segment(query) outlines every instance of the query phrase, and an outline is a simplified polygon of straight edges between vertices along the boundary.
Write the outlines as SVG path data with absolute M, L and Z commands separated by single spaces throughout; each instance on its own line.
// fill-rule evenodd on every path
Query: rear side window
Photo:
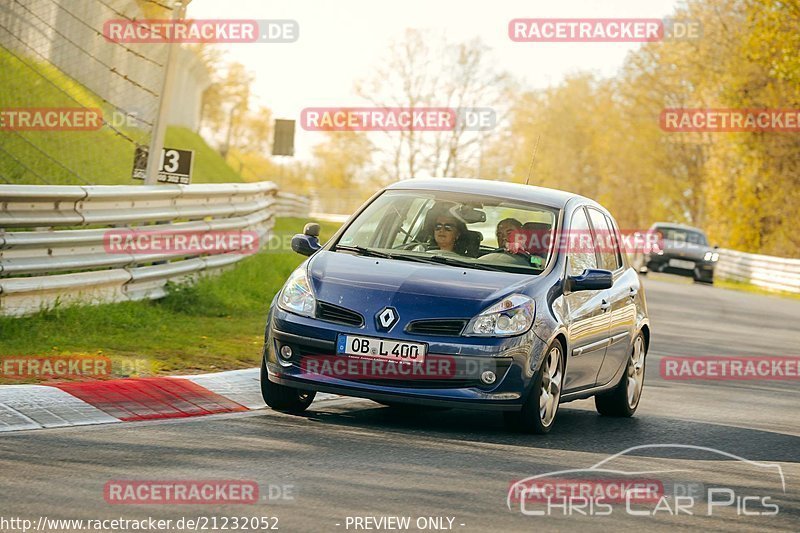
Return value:
M 612 238 L 614 242 L 614 247 L 616 254 L 617 264 L 618 268 L 622 268 L 623 266 L 622 251 L 620 246 L 619 237 L 619 231 L 617 227 L 615 222 L 606 214 L 606 219 L 608 224 L 612 231 Z
M 616 237 L 613 233 L 604 214 L 597 210 L 589 207 L 588 210 L 594 231 L 593 234 L 593 240 L 596 244 L 599 260 L 600 268 L 612 271 L 617 270 L 620 266 L 617 262 L 617 255 L 618 247 L 616 243 Z
M 579 239 L 580 245 L 571 245 L 568 260 L 568 275 L 573 276 L 578 276 L 586 269 L 593 269 L 598 268 L 594 245 L 591 239 Z M 570 231 L 572 236 L 581 236 L 590 234 L 590 227 L 583 208 L 580 208 L 573 213 L 570 226 Z

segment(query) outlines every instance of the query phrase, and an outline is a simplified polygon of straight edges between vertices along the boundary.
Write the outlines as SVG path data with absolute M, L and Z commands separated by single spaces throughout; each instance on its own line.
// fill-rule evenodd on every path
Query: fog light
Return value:
M 493 384 L 496 380 L 496 376 L 494 372 L 490 371 L 487 370 L 482 373 L 480 378 L 483 383 L 488 384 Z
M 288 360 L 292 358 L 293 352 L 290 346 L 286 345 L 283 345 L 280 350 L 280 354 L 282 358 Z

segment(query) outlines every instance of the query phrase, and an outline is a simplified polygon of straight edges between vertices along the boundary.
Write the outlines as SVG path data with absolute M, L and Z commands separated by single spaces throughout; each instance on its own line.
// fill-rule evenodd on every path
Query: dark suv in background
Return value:
M 650 237 L 642 252 L 635 257 L 634 264 L 640 272 L 645 273 L 649 271 L 663 272 L 692 277 L 696 282 L 713 283 L 714 270 L 719 257 L 717 246 L 710 246 L 704 232 L 698 228 L 679 224 L 659 222 L 652 225 L 648 232 Z

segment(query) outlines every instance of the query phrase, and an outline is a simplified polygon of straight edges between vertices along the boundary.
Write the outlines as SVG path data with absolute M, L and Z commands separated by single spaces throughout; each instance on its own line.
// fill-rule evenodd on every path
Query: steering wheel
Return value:
M 505 253 L 511 255 L 519 255 L 528 258 L 530 258 L 532 254 L 526 250 L 521 248 L 517 251 L 511 251 L 504 247 L 500 247 L 492 250 L 486 253 Z
M 391 249 L 402 250 L 406 250 L 418 252 L 422 252 L 427 251 L 427 247 L 425 243 L 424 243 L 415 240 L 409 243 L 405 243 L 394 247 Z

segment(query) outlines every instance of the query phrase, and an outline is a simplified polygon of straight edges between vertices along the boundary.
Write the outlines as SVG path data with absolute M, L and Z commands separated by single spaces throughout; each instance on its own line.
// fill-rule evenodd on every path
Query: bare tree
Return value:
M 452 130 L 435 132 L 410 129 L 398 132 L 385 132 L 384 142 L 375 143 L 378 148 L 386 147 L 382 164 L 388 174 L 395 180 L 426 174 L 433 176 L 454 175 L 471 165 L 474 176 L 479 163 L 483 134 L 471 129 L 463 119 L 463 112 L 468 109 L 484 108 L 496 110 L 510 78 L 495 69 L 485 45 L 478 40 L 453 45 L 427 31 L 408 29 L 400 40 L 393 42 L 385 60 L 369 79 L 356 83 L 356 92 L 375 106 L 412 108 L 429 107 L 446 107 L 455 110 L 459 119 Z

